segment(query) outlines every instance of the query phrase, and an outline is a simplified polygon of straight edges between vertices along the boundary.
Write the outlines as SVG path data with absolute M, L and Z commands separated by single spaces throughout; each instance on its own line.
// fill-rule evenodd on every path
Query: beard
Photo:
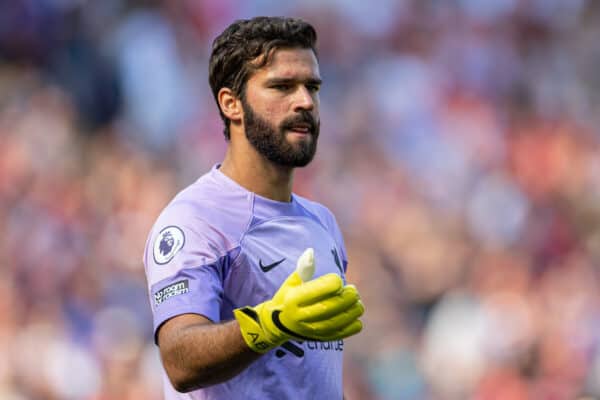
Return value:
M 241 101 L 244 109 L 244 121 L 245 133 L 248 140 L 255 149 L 268 160 L 278 165 L 288 167 L 303 167 L 311 162 L 316 152 L 317 144 L 320 128 L 320 124 L 308 111 L 302 110 L 297 115 L 285 119 L 276 127 L 258 115 L 246 101 L 242 97 Z M 309 131 L 310 139 L 300 141 L 297 143 L 292 143 L 286 140 L 286 131 L 300 123 L 305 123 L 310 125 Z

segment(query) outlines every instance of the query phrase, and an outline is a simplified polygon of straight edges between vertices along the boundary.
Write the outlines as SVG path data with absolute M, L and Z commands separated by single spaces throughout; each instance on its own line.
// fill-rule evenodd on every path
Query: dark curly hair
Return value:
M 217 96 L 220 89 L 224 87 L 230 88 L 236 96 L 244 97 L 246 83 L 253 72 L 265 66 L 270 60 L 275 49 L 280 48 L 309 48 L 317 55 L 316 46 L 317 34 L 312 25 L 298 18 L 272 17 L 256 17 L 248 20 L 237 20 L 222 32 L 213 42 L 209 65 L 209 82 L 221 116 L 225 124 L 224 133 L 226 139 L 230 140 L 230 121 L 223 113 L 219 106 Z M 261 55 L 265 56 L 260 63 L 250 63 Z

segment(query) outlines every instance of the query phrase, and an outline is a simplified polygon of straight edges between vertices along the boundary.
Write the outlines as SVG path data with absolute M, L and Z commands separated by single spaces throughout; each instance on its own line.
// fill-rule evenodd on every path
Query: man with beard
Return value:
M 154 319 L 154 330 L 163 363 L 165 396 L 169 399 L 342 399 L 342 340 L 362 330 L 360 318 L 364 310 L 356 288 L 345 281 L 347 258 L 342 236 L 333 216 L 327 208 L 292 193 L 293 169 L 307 165 L 315 154 L 319 132 L 319 90 L 321 82 L 315 48 L 316 32 L 312 26 L 299 19 L 258 17 L 233 23 L 214 41 L 210 61 L 209 81 L 224 124 L 228 148 L 223 162 L 176 196 L 160 215 L 149 236 L 144 259 Z

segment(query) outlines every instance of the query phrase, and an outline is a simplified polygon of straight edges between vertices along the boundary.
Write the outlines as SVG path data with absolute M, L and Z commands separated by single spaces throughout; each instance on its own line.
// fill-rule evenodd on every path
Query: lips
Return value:
M 306 135 L 315 135 L 317 132 L 317 126 L 316 122 L 312 116 L 308 113 L 302 113 L 295 116 L 284 121 L 281 126 L 282 126 L 283 130 L 287 130 L 296 133 Z
M 303 123 L 288 124 L 285 128 L 293 132 L 297 133 L 306 134 L 310 134 L 314 133 L 314 128 L 312 124 L 303 122 Z
M 298 126 L 293 126 L 289 129 L 295 132 L 301 133 L 305 133 L 307 134 L 311 132 L 312 130 L 310 126 L 308 125 L 296 125 Z

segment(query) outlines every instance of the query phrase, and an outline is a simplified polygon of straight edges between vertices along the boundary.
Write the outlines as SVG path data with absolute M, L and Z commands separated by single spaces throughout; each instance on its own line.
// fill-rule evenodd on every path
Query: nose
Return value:
M 311 111 L 315 108 L 315 99 L 313 95 L 310 90 L 306 87 L 301 84 L 295 94 L 294 103 L 294 111 L 304 110 Z

